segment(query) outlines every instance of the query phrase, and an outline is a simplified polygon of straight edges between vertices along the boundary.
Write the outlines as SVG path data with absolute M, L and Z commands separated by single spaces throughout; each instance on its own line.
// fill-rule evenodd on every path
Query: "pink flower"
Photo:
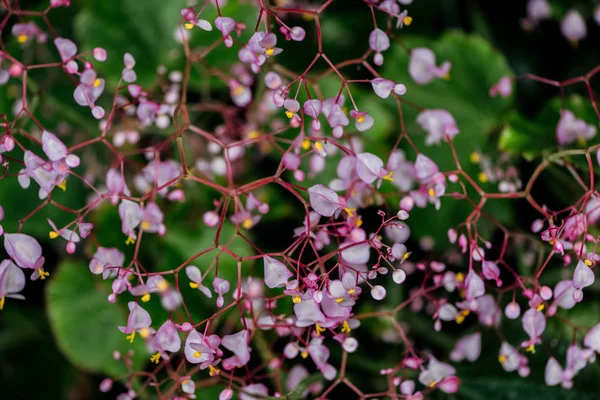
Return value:
M 587 36 L 587 28 L 584 20 L 580 13 L 577 10 L 573 9 L 568 11 L 561 21 L 560 26 L 561 31 L 564 36 L 570 41 L 576 43 L 583 39 Z
M 28 235 L 19 233 L 13 234 L 4 233 L 4 246 L 7 253 L 18 266 L 22 268 L 35 269 L 40 269 L 43 267 L 45 259 L 42 255 L 42 249 L 37 240 Z
M 426 110 L 421 112 L 417 117 L 416 122 L 429 134 L 426 139 L 426 145 L 439 144 L 442 139 L 450 140 L 459 133 L 459 130 L 454 119 L 450 113 L 442 109 L 436 109 L 432 110 Z
M 478 359 L 481 352 L 481 334 L 479 332 L 466 336 L 462 338 L 457 341 L 455 346 L 450 355 L 450 360 L 457 362 L 461 361 L 465 359 L 472 362 Z
M 409 73 L 416 83 L 421 84 L 426 84 L 436 78 L 442 78 L 447 79 L 451 66 L 450 61 L 445 61 L 442 65 L 438 67 L 435 65 L 436 57 L 432 50 L 425 48 L 416 48 L 411 51 L 411 55 L 409 63 Z
M 248 346 L 248 330 L 243 330 L 233 335 L 227 335 L 223 337 L 221 342 L 222 346 L 234 353 L 234 356 L 228 358 L 223 361 L 223 366 L 226 370 L 230 370 L 236 367 L 240 367 L 246 365 L 250 359 L 250 349 Z
M 340 199 L 338 195 L 332 190 L 320 184 L 316 184 L 308 189 L 311 207 L 319 214 L 326 217 L 330 217 L 335 214 L 337 216 L 345 207 L 346 203 L 344 199 Z
M 286 282 L 293 276 L 293 273 L 289 271 L 287 267 L 280 261 L 266 255 L 263 256 L 264 262 L 264 272 L 265 284 L 270 288 L 276 288 L 285 286 Z
M 573 113 L 568 110 L 563 110 L 562 113 L 561 118 L 557 126 L 556 132 L 559 145 L 566 145 L 571 143 L 576 140 L 583 140 L 581 141 L 589 140 L 596 135 L 596 127 L 593 125 L 587 125 L 585 121 L 581 119 L 576 119 Z
M 494 85 L 490 88 L 489 95 L 494 98 L 496 95 L 500 95 L 501 97 L 506 98 L 510 96 L 512 92 L 512 85 L 511 81 L 509 77 L 504 76 Z

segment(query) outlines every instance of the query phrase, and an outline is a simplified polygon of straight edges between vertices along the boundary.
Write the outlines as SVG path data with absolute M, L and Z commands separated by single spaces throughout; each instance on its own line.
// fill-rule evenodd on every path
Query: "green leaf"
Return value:
M 508 379 L 473 377 L 469 379 L 464 379 L 459 391 L 459 398 L 467 400 L 480 400 L 478 399 L 497 400 L 541 399 L 550 400 L 588 400 L 597 399 L 597 393 L 584 392 L 580 392 L 572 390 L 566 390 L 559 387 L 549 387 L 545 385 L 524 380 L 518 378 Z
M 144 85 L 150 83 L 155 75 L 156 67 L 169 61 L 168 54 L 171 49 L 176 46 L 175 37 L 175 30 L 180 17 L 180 9 L 186 5 L 184 1 L 147 0 L 140 2 L 121 1 L 116 8 L 114 2 L 104 1 L 88 0 L 82 7 L 75 20 L 75 34 L 83 50 L 89 51 L 96 47 L 101 47 L 107 50 L 109 56 L 105 62 L 95 62 L 94 66 L 113 86 L 118 80 L 124 67 L 123 60 L 123 55 L 128 52 L 132 54 L 136 60 L 135 70 L 138 77 L 138 83 Z
M 506 110 L 512 103 L 512 98 L 489 97 L 489 88 L 499 81 L 501 77 L 512 74 L 504 57 L 480 36 L 454 32 L 443 35 L 439 40 L 434 41 L 419 37 L 409 37 L 403 40 L 408 48 L 425 47 L 433 49 L 438 64 L 446 60 L 452 63 L 449 81 L 438 79 L 426 85 L 417 85 L 408 74 L 409 54 L 399 45 L 387 55 L 382 73 L 382 77 L 406 84 L 407 92 L 403 99 L 424 109 L 445 109 L 454 117 L 460 130 L 453 143 L 462 167 L 470 176 L 476 178 L 481 171 L 479 165 L 469 162 L 469 155 L 474 151 L 484 151 L 494 137 L 494 133 L 502 123 Z M 466 201 L 456 201 L 451 198 L 443 198 L 441 210 L 437 212 L 430 207 L 423 209 L 414 209 L 411 214 L 411 219 L 428 222 L 410 226 L 418 237 L 432 234 L 431 224 L 446 227 L 454 226 L 465 220 L 472 208 Z M 419 111 L 404 104 L 403 111 L 406 129 L 418 149 L 437 163 L 442 171 L 448 171 L 456 168 L 451 151 L 447 144 L 429 147 L 424 145 L 425 131 L 414 122 Z M 447 243 L 445 229 L 435 229 L 433 234 L 438 246 L 443 246 Z M 459 185 L 449 184 L 447 193 L 461 191 Z M 490 191 L 496 190 L 493 183 L 482 184 L 482 189 Z M 501 210 L 504 219 L 511 219 L 511 210 Z M 509 206 L 498 203 L 496 208 Z M 480 231 L 486 232 L 486 226 L 481 226 Z M 391 102 L 387 102 L 391 106 L 396 106 Z
M 130 349 L 135 349 L 134 361 L 137 369 L 141 366 L 141 361 L 147 357 L 143 340 L 137 340 L 130 344 L 116 327 L 127 323 L 128 311 L 124 305 L 108 303 L 107 297 L 111 289 L 90 272 L 86 264 L 73 261 L 65 261 L 51 278 L 46 291 L 47 311 L 51 327 L 59 348 L 71 362 L 81 368 L 115 377 L 128 371 L 122 361 L 114 360 L 112 354 L 116 350 L 124 354 Z

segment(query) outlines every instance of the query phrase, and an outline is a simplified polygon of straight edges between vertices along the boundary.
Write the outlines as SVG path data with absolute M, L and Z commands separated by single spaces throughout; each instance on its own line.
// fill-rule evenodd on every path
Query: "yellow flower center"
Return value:
M 260 136 L 259 132 L 255 130 L 252 131 L 248 133 L 248 138 L 250 139 L 254 139 Z
M 200 286 L 198 284 L 194 282 L 190 282 L 189 285 L 191 288 L 196 289 Z
M 128 237 L 125 242 L 126 245 L 129 245 L 135 243 L 135 239 L 133 237 L 129 236 Z
M 4 296 L 0 298 L 0 310 L 2 310 L 4 306 L 5 302 L 5 298 Z
M 391 182 L 394 182 L 394 179 L 392 177 L 393 172 L 391 170 L 387 175 L 383 177 L 383 179 Z
M 473 163 L 479 163 L 480 161 L 480 157 L 479 153 L 475 152 L 472 152 L 470 155 L 470 161 Z
M 145 295 L 141 297 L 142 302 L 147 302 L 151 299 L 151 295 L 148 293 L 145 294 Z
M 50 275 L 49 272 L 44 271 L 43 269 L 39 269 L 40 278 L 43 280 L 44 280 Z
M 308 352 L 306 351 L 304 351 L 300 354 L 303 359 L 306 359 L 308 356 Z
M 216 375 L 220 374 L 220 370 L 216 368 L 211 365 L 209 365 L 209 374 L 211 377 Z
M 428 191 L 428 195 L 431 197 L 435 197 L 435 192 L 433 188 L 430 188 Z
M 361 227 L 363 223 L 362 218 L 359 217 L 356 222 L 356 226 L 359 227 Z
M 151 359 L 150 357 L 151 362 L 158 364 L 161 356 L 160 352 L 158 352 L 153 355 L 152 354 Z
M 246 218 L 248 219 L 244 220 L 242 224 L 243 228 L 248 229 L 250 229 L 251 228 L 253 223 L 251 219 L 250 218 Z
M 151 223 L 148 221 L 143 221 L 141 224 L 141 226 L 143 230 L 147 230 L 151 227 Z
M 139 330 L 140 336 L 144 339 L 145 339 L 149 336 L 151 332 L 149 328 L 146 327 Z
M 66 177 L 59 185 L 58 183 L 58 187 L 64 191 L 66 191 L 67 186 Z
M 319 151 L 323 150 L 323 144 L 320 142 L 315 142 L 314 146 L 317 151 Z
M 195 25 L 193 23 L 189 22 L 184 24 L 184 28 L 187 30 L 191 30 Z
M 483 183 L 489 182 L 488 181 L 489 179 L 486 173 L 484 172 L 480 172 L 478 176 L 479 181 Z
M 356 208 L 345 208 L 343 209 L 347 212 L 349 217 L 354 217 L 356 210 Z
M 19 43 L 23 44 L 24 43 L 28 40 L 28 36 L 24 34 L 22 34 L 17 37 L 18 44 Z
M 505 363 L 507 361 L 507 357 L 503 355 L 499 355 L 498 360 L 501 364 Z
M 412 24 L 413 20 L 413 18 L 409 16 L 406 16 L 403 20 L 404 25 L 409 26 Z
M 320 336 L 322 332 L 324 332 L 326 329 L 317 324 L 315 324 L 315 328 L 317 336 Z
M 589 267 L 591 266 L 593 262 L 591 260 L 587 259 L 584 262 L 584 264 L 588 266 Z
M 243 87 L 240 85 L 239 85 L 233 90 L 233 94 L 237 96 L 241 95 L 243 92 Z
M 275 49 L 273 48 L 268 48 L 265 52 L 266 55 L 268 56 L 272 56 L 274 53 Z
M 335 300 L 337 303 L 341 303 L 344 299 L 343 297 L 340 297 Z
M 411 252 L 408 252 L 404 254 L 402 258 L 404 259 L 402 260 L 404 260 L 408 259 L 411 254 Z
M 197 351 L 193 353 L 193 356 L 196 358 L 200 358 L 202 355 L 203 354 L 199 351 Z
M 358 123 L 363 123 L 365 119 L 364 115 L 359 115 L 357 119 L 356 119 Z
M 526 353 L 527 352 L 534 354 L 535 354 L 535 349 L 534 344 L 529 345 L 526 349 Z
M 100 86 L 101 85 L 101 81 L 100 79 L 96 79 L 93 83 L 93 86 L 96 88 Z
M 289 119 L 293 118 L 295 114 L 294 112 L 290 111 L 286 111 L 285 113 L 288 118 Z
M 537 311 L 541 311 L 544 310 L 544 306 L 545 308 L 544 304 L 540 304 L 537 308 Z
M 342 333 L 348 333 L 352 330 L 351 329 L 347 321 L 348 320 L 344 320 L 342 328 Z
M 462 283 L 464 281 L 465 277 L 466 276 L 462 273 L 457 273 L 456 276 L 456 280 L 458 283 Z
M 297 304 L 301 302 L 301 300 L 300 296 L 297 295 L 293 297 L 292 300 L 294 304 Z
M 163 292 L 168 289 L 169 286 L 168 282 L 164 279 L 157 284 L 158 291 Z
M 353 288 L 347 291 L 347 293 L 351 295 L 355 293 L 356 291 L 357 290 Z
M 306 139 L 302 141 L 301 146 L 303 150 L 307 150 L 310 149 L 310 141 L 307 139 Z
M 60 235 L 56 232 L 54 231 L 50 231 L 52 232 L 49 232 L 49 235 L 50 239 L 54 239 L 58 237 Z
M 130 335 L 126 336 L 126 339 L 131 343 L 133 343 L 135 336 L 136 332 L 134 330 Z
M 455 321 L 459 324 L 463 323 L 465 319 L 470 313 L 470 311 L 468 310 L 464 310 L 456 317 Z

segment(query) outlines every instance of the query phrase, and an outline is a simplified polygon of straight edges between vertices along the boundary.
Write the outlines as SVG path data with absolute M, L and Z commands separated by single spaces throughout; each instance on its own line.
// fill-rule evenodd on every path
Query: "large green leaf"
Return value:
M 112 354 L 116 350 L 124 354 L 130 349 L 135 349 L 134 361 L 138 369 L 142 360 L 146 358 L 146 354 L 143 341 L 139 339 L 130 344 L 116 326 L 126 325 L 128 313 L 124 305 L 108 303 L 107 298 L 110 288 L 89 272 L 87 265 L 80 262 L 66 261 L 58 268 L 58 272 L 53 275 L 46 292 L 47 308 L 50 324 L 58 346 L 70 361 L 79 367 L 112 376 L 120 375 L 127 371 L 123 362 L 114 360 Z
M 424 109 L 445 109 L 453 115 L 460 130 L 453 142 L 460 162 L 464 170 L 472 177 L 476 178 L 480 171 L 479 166 L 469 162 L 469 155 L 474 151 L 484 151 L 489 146 L 495 130 L 500 126 L 507 108 L 512 104 L 512 98 L 490 98 L 488 89 L 503 76 L 512 74 L 503 56 L 481 37 L 457 32 L 444 34 L 437 42 L 417 37 L 407 38 L 403 41 L 409 48 L 424 47 L 431 48 L 436 55 L 438 64 L 448 59 L 452 64 L 449 80 L 438 79 L 426 85 L 417 85 L 408 74 L 409 55 L 402 47 L 397 46 L 386 55 L 386 60 L 382 72 L 383 77 L 406 84 L 408 90 L 403 99 Z M 436 212 L 431 207 L 414 210 L 410 219 L 429 222 L 410 225 L 418 237 L 424 234 L 433 234 L 439 246 L 447 242 L 444 228 L 431 230 L 432 223 L 445 228 L 457 224 L 465 220 L 472 207 L 464 201 L 456 201 L 450 198 L 443 198 L 440 212 Z M 435 161 L 444 172 L 456 168 L 448 144 L 427 147 L 424 143 L 425 133 L 415 122 L 418 110 L 405 105 L 403 108 L 406 130 L 421 152 Z M 493 208 L 501 215 L 500 219 L 503 223 L 510 218 L 510 212 L 497 209 L 503 205 L 499 204 Z M 484 190 L 497 191 L 493 184 L 481 184 Z M 451 184 L 446 192 L 460 191 L 460 186 Z
M 551 387 L 537 383 L 533 383 L 516 377 L 511 379 L 488 378 L 475 377 L 464 380 L 459 392 L 458 398 L 468 400 L 477 400 L 481 399 L 494 400 L 507 400 L 534 399 L 557 400 L 588 400 L 597 399 L 597 393 L 561 389 L 563 388 Z

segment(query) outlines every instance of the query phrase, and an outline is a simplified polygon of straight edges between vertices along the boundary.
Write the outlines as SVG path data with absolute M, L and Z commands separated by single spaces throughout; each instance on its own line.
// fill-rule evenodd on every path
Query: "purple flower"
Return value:
M 136 332 L 139 332 L 141 336 L 145 339 L 152 333 L 149 327 L 151 325 L 152 321 L 150 314 L 135 302 L 132 301 L 127 304 L 130 312 L 126 326 L 119 326 L 118 328 L 122 333 L 128 334 L 127 339 L 131 342 L 133 342 Z
M 178 331 L 174 323 L 169 318 L 158 330 L 150 342 L 149 347 L 157 353 L 152 356 L 151 360 L 157 364 L 160 356 L 166 359 L 170 359 L 166 353 L 167 352 L 177 353 L 181 347 L 181 340 L 179 336 Z
M 0 310 L 2 310 L 5 302 L 5 298 L 24 299 L 24 295 L 18 294 L 25 288 L 25 275 L 21 269 L 10 260 L 3 260 L 0 264 Z
M 435 55 L 432 50 L 425 48 L 416 48 L 411 51 L 411 55 L 409 63 L 409 73 L 416 83 L 421 84 L 426 84 L 436 78 L 448 79 L 451 66 L 450 62 L 446 61 L 439 67 L 435 65 L 436 59 Z
M 223 337 L 221 342 L 222 346 L 234 353 L 233 356 L 223 360 L 223 366 L 225 370 L 230 370 L 236 367 L 240 367 L 246 365 L 250 359 L 250 349 L 248 346 L 248 330 L 244 330 L 232 335 L 227 335 Z
M 369 40 L 369 47 L 375 52 L 374 61 L 375 65 L 381 66 L 384 61 L 383 55 L 381 53 L 386 50 L 390 48 L 390 43 L 389 38 L 385 32 L 380 29 L 376 28 L 370 33 Z
M 458 362 L 466 359 L 467 360 L 472 362 L 477 360 L 481 352 L 481 334 L 478 332 L 473 334 L 465 336 L 457 341 L 455 346 L 450 355 L 450 359 L 453 361 Z
M 94 104 L 103 92 L 105 87 L 105 80 L 97 78 L 96 72 L 92 69 L 87 69 L 80 75 L 80 83 L 76 88 L 73 95 L 78 105 L 90 107 L 95 118 L 100 119 L 104 116 L 104 109 L 101 107 Z
M 522 318 L 522 322 L 523 328 L 530 338 L 530 340 L 523 342 L 521 346 L 526 347 L 527 352 L 535 352 L 534 347 L 535 344 L 540 342 L 539 338 L 545 330 L 546 324 L 546 319 L 543 313 L 534 308 L 531 308 L 525 312 Z
M 217 307 L 222 307 L 224 302 L 224 298 L 223 295 L 230 291 L 230 285 L 229 281 L 223 279 L 216 276 L 213 282 L 213 287 L 214 291 L 218 294 L 217 303 Z
M 221 32 L 224 39 L 224 42 L 227 47 L 231 47 L 233 43 L 233 38 L 229 35 L 235 29 L 236 25 L 235 21 L 229 17 L 217 17 L 215 20 L 215 25 Z
M 293 273 L 289 271 L 287 267 L 280 261 L 266 255 L 263 256 L 264 262 L 264 276 L 265 284 L 270 288 L 276 288 L 285 286 L 286 282 L 293 276 Z
M 454 119 L 450 113 L 442 109 L 435 109 L 431 110 L 426 110 L 421 112 L 417 117 L 416 121 L 424 130 L 428 132 L 428 135 L 425 141 L 426 145 L 439 144 L 442 139 L 450 140 L 459 133 L 459 130 Z
M 109 248 L 99 247 L 93 257 L 89 264 L 90 271 L 94 274 L 102 274 L 104 280 L 111 276 L 116 276 L 118 267 L 122 267 L 126 256 L 116 248 Z
M 187 275 L 190 280 L 190 287 L 194 289 L 199 289 L 207 298 L 212 298 L 212 294 L 209 288 L 203 285 L 202 284 L 202 278 L 200 270 L 196 266 L 188 265 L 185 270 Z
M 135 241 L 136 235 L 134 229 L 141 223 L 142 219 L 142 210 L 139 203 L 124 199 L 123 199 L 118 207 L 119 215 L 121 219 L 122 223 L 122 232 L 128 236 L 128 242 Z
M 441 362 L 432 356 L 430 356 L 430 360 L 428 365 L 426 369 L 422 370 L 419 375 L 419 382 L 428 387 L 439 384 L 441 382 L 445 379 L 455 374 L 456 372 L 455 368 L 450 365 L 446 363 Z
M 13 234 L 4 233 L 4 247 L 8 254 L 17 265 L 22 268 L 37 269 L 42 269 L 45 259 L 42 255 L 42 249 L 36 239 L 28 235 L 19 233 Z M 48 274 L 43 272 L 42 271 L 41 276 L 43 280 L 46 277 L 42 274 Z
M 494 85 L 490 88 L 489 93 L 490 97 L 494 97 L 499 94 L 501 97 L 506 98 L 510 96 L 512 92 L 512 83 L 509 77 L 504 76 Z
M 587 125 L 585 121 L 581 119 L 576 119 L 573 113 L 568 110 L 563 110 L 562 113 L 561 118 L 557 126 L 556 133 L 559 145 L 565 145 L 577 140 L 583 142 L 592 138 L 596 135 L 596 127 L 593 125 Z
M 42 134 L 42 147 L 44 152 L 50 161 L 52 161 L 52 166 L 54 170 L 63 175 L 67 174 L 70 168 L 76 168 L 80 163 L 79 157 L 73 154 L 69 154 L 67 148 L 62 141 L 53 134 L 45 130 Z
M 584 20 L 580 13 L 577 10 L 573 9 L 568 11 L 561 21 L 560 28 L 562 33 L 567 39 L 575 44 L 579 41 L 583 39 L 587 36 L 587 28 Z
M 318 184 L 313 186 L 308 189 L 310 201 L 312 208 L 319 214 L 326 217 L 330 217 L 334 215 L 337 217 L 341 211 L 345 209 L 346 203 L 344 199 L 340 199 L 338 195 L 333 190 L 329 189 L 322 185 Z M 353 211 L 346 209 L 347 212 L 351 213 Z
M 588 332 L 584 338 L 584 345 L 588 348 L 600 354 L 600 323 L 598 323 Z
M 575 292 L 573 294 L 573 298 L 578 302 L 582 300 L 583 296 L 582 289 L 586 287 L 590 286 L 594 283 L 595 279 L 594 273 L 590 267 L 584 262 L 580 260 L 577 265 L 574 272 L 573 277 L 573 287 L 575 288 Z
M 307 349 L 310 356 L 317 367 L 323 375 L 327 380 L 333 380 L 337 374 L 337 370 L 332 365 L 327 362 L 330 356 L 330 352 L 328 348 L 322 344 L 322 339 L 315 338 L 311 340 L 311 341 Z

